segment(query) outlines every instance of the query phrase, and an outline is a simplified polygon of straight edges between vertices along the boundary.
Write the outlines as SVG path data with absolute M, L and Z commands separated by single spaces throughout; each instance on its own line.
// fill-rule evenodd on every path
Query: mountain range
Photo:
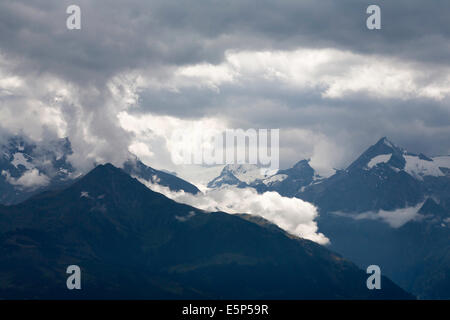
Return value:
M 244 182 L 239 180 L 216 178 L 212 181 L 224 181 L 238 188 L 253 187 L 259 192 L 274 191 L 288 197 L 296 197 L 312 203 L 319 209 L 320 215 L 318 221 L 319 230 L 331 240 L 330 248 L 355 262 L 362 267 L 372 264 L 378 264 L 387 275 L 407 290 L 424 299 L 450 299 L 450 156 L 429 157 L 423 154 L 413 154 L 391 142 L 387 138 L 383 138 L 364 152 L 344 170 L 337 170 L 335 174 L 329 177 L 320 177 L 310 165 L 308 160 L 299 161 L 293 168 L 281 170 L 275 175 Z M 232 170 L 224 170 L 221 176 L 234 174 Z
M 274 191 L 286 197 L 296 197 L 312 203 L 318 208 L 320 214 L 317 220 L 319 228 L 331 241 L 327 248 L 294 237 L 264 219 L 243 214 L 232 216 L 263 229 L 261 237 L 268 241 L 265 232 L 290 239 L 317 249 L 312 256 L 327 256 L 327 261 L 353 261 L 361 270 L 372 264 L 380 265 L 383 274 L 392 279 L 404 289 L 422 299 L 450 299 L 450 156 L 433 157 L 411 153 L 384 138 L 366 150 L 345 169 L 336 171 L 332 176 L 322 177 L 311 166 L 309 160 L 301 160 L 291 168 L 278 171 L 275 175 L 268 175 L 258 167 L 250 165 L 229 165 L 224 167 L 220 175 L 208 184 L 208 188 L 221 188 L 225 186 L 256 189 L 260 193 Z M 67 138 L 42 145 L 15 137 L 1 148 L 0 171 L 0 221 L 5 257 L 9 257 L 2 277 L 8 283 L 17 283 L 25 274 L 25 270 L 13 280 L 7 276 L 10 264 L 21 270 L 20 264 L 36 265 L 37 261 L 27 260 L 37 258 L 43 263 L 49 256 L 62 261 L 65 256 L 75 261 L 89 261 L 94 269 L 88 276 L 96 279 L 99 288 L 111 280 L 94 275 L 100 265 L 120 263 L 113 256 L 113 248 L 99 242 L 111 236 L 121 261 L 145 259 L 147 247 L 152 248 L 146 241 L 154 236 L 163 238 L 174 232 L 171 228 L 179 225 L 157 220 L 151 222 L 164 227 L 159 231 L 149 224 L 149 236 L 125 219 L 133 219 L 135 210 L 142 216 L 142 205 L 157 213 L 181 211 L 174 219 L 188 227 L 203 211 L 187 206 L 182 207 L 167 198 L 159 205 L 157 193 L 143 193 L 131 203 L 122 198 L 123 188 L 146 181 L 166 186 L 171 190 L 196 194 L 200 192 L 196 186 L 172 174 L 148 167 L 132 154 L 120 169 L 109 166 L 100 166 L 88 174 L 77 172 L 70 163 L 71 147 Z M 169 293 L 164 289 L 177 273 L 164 273 L 174 265 L 167 264 L 161 276 L 164 280 L 156 287 L 154 275 L 146 279 L 148 287 L 139 297 L 169 297 L 173 298 L 200 297 L 220 297 L 221 292 L 198 287 L 186 289 L 187 280 L 180 276 L 180 282 L 175 281 L 181 290 L 177 294 Z M 224 251 L 230 250 L 216 243 L 220 258 L 215 257 L 214 248 L 208 247 L 211 235 L 204 230 L 188 229 L 199 235 L 195 243 L 198 248 L 196 255 L 207 245 L 212 260 L 219 259 L 223 272 L 228 271 L 228 264 L 240 266 L 247 263 L 264 260 L 262 256 L 254 257 L 252 250 L 261 255 L 271 255 L 255 245 L 236 255 L 230 248 L 231 259 Z M 72 206 L 81 212 L 100 212 L 105 220 L 97 220 L 88 226 L 82 226 L 85 220 L 75 220 L 75 212 L 67 213 L 70 222 L 75 221 L 80 228 L 90 228 L 92 235 L 84 229 L 75 231 L 70 238 L 59 243 L 57 234 L 71 234 L 62 213 L 71 211 L 67 206 Z M 305 291 L 291 297 L 370 298 L 364 290 L 353 293 L 333 291 L 326 293 L 322 287 L 320 295 L 309 294 Z M 266 245 L 274 250 L 272 264 L 277 258 L 295 265 L 302 264 L 293 257 L 283 257 L 271 243 Z M 128 278 L 119 287 L 128 287 L 130 294 L 138 289 L 138 280 Z M 277 295 L 265 288 L 268 297 L 289 297 L 294 291 L 285 291 Z M 247 233 L 246 226 L 229 236 L 248 241 L 240 232 Z M 209 266 L 213 262 L 200 262 L 187 255 L 185 264 L 205 263 Z M 154 260 L 168 259 L 161 251 L 152 252 Z M 122 278 L 120 269 L 110 269 L 112 277 Z M 49 268 L 55 272 L 62 272 L 49 266 L 32 271 L 38 274 Z M 174 252 L 191 250 L 174 243 Z M 15 255 L 8 248 L 23 247 L 24 251 Z M 37 295 L 44 297 L 57 296 L 48 290 Z M 224 231 L 217 224 L 207 225 L 216 232 Z M 117 288 L 110 291 L 112 296 L 121 297 L 121 291 Z M 123 247 L 119 246 L 121 236 L 130 241 Z M 258 287 L 254 278 L 245 297 L 250 297 L 251 286 Z M 26 252 L 27 243 L 35 243 L 32 251 Z M 263 272 L 277 272 L 266 265 Z M 302 278 L 308 289 L 312 280 Z M 16 292 L 18 297 L 34 288 Z M 99 185 L 94 185 L 92 176 L 98 177 Z M 102 202 L 109 192 L 111 202 Z M 138 249 L 135 258 L 126 255 Z M 86 187 L 73 191 L 75 187 L 87 183 Z M 137 274 L 151 265 L 142 265 Z M 82 250 L 72 257 L 71 250 Z M 184 242 L 190 243 L 189 237 L 186 232 Z M 44 215 L 50 208 L 54 215 Z M 252 238 L 255 243 L 263 241 L 259 238 Z M 48 231 L 54 225 L 61 229 Z M 202 294 L 194 295 L 194 290 L 200 290 Z M 227 224 L 228 220 L 220 220 L 220 224 Z M 393 297 L 390 292 L 382 298 Z M 110 217 L 110 212 L 121 216 Z M 119 180 L 110 180 L 110 174 Z M 10 218 L 17 213 L 18 220 Z M 234 297 L 229 290 L 227 297 Z M 16 239 L 14 231 L 20 231 Z M 332 278 L 329 274 L 320 276 Z
M 312 182 L 321 180 L 323 178 L 316 173 L 310 165 L 308 160 L 301 160 L 291 168 L 283 170 L 279 170 L 275 175 L 265 175 L 263 170 L 255 165 L 243 164 L 229 164 L 224 167 L 220 175 L 212 180 L 207 184 L 208 188 L 219 188 L 223 186 L 234 186 L 240 188 L 252 187 L 258 190 L 258 192 L 275 191 L 284 196 L 291 197 L 296 195 L 300 188 L 310 185 Z
M 17 205 L 0 206 L 0 297 L 6 299 L 92 299 L 96 298 L 127 299 L 239 299 L 409 299 L 414 298 L 384 276 L 381 290 L 368 290 L 366 286 L 367 273 L 346 259 L 313 242 L 291 236 L 272 224 L 250 219 L 245 215 L 232 215 L 222 212 L 207 212 L 173 201 L 158 193 L 152 191 L 121 169 L 108 164 L 101 165 L 63 189 L 43 192 Z M 79 265 L 82 271 L 82 290 L 66 290 L 66 268 L 70 265 Z

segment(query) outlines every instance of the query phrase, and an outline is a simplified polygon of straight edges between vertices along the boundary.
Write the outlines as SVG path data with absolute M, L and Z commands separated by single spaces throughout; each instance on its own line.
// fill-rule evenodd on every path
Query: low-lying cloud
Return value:
M 372 220 L 380 220 L 386 223 L 393 228 L 399 228 L 411 221 L 419 221 L 424 217 L 418 213 L 423 204 L 423 202 L 415 206 L 411 207 L 402 208 L 391 211 L 382 210 L 376 211 L 371 211 L 360 213 L 352 213 L 334 212 L 335 215 L 351 218 L 357 220 L 367 219 Z
M 267 192 L 259 195 L 253 188 L 246 188 L 242 189 L 231 187 L 216 189 L 209 189 L 202 193 L 195 195 L 190 194 L 183 191 L 175 192 L 166 187 L 142 179 L 138 179 L 144 184 L 153 191 L 160 193 L 175 201 L 193 206 L 200 209 L 211 212 L 216 211 L 223 211 L 232 214 L 244 213 L 259 216 L 275 224 L 282 229 L 293 235 L 297 236 L 322 244 L 328 244 L 329 240 L 326 236 L 318 231 L 318 227 L 315 220 L 318 216 L 317 208 L 311 204 L 300 199 L 283 197 L 275 192 Z
M 10 184 L 23 188 L 27 188 L 32 189 L 39 187 L 48 185 L 50 180 L 45 174 L 40 173 L 38 169 L 34 168 L 33 169 L 26 171 L 23 175 L 18 178 L 13 178 L 8 171 L 2 170 L 2 174 Z

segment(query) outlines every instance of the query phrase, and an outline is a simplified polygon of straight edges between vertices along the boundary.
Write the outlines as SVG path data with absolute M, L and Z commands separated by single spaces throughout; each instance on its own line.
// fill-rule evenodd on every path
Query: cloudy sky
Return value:
M 450 2 L 437 0 L 360 1 L 314 0 L 291 1 L 243 0 L 222 1 L 216 0 L 162 1 L 80 0 L 1 0 L 0 5 L 0 131 L 3 136 L 20 133 L 38 141 L 69 136 L 76 155 L 70 160 L 80 169 L 88 170 L 94 161 L 121 164 L 131 151 L 152 167 L 176 171 L 189 178 L 189 168 L 176 167 L 171 161 L 170 152 L 172 131 L 181 128 L 188 132 L 235 128 L 280 128 L 281 166 L 287 167 L 304 158 L 311 158 L 311 164 L 325 174 L 333 168 L 343 168 L 366 148 L 384 136 L 413 152 L 435 155 L 450 154 L 450 28 L 448 22 Z M 381 6 L 382 30 L 366 29 L 366 9 L 371 3 Z M 68 30 L 66 9 L 71 3 L 81 7 L 81 30 Z

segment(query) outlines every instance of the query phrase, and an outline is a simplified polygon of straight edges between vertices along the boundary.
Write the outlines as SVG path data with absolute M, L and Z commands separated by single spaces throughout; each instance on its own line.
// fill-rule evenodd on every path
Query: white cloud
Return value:
M 434 153 L 447 153 L 448 144 L 443 137 L 448 136 L 448 127 L 443 119 L 448 115 L 448 100 L 450 84 L 446 35 L 440 24 L 446 10 L 426 9 L 417 5 L 411 10 L 416 17 L 437 16 L 436 23 L 421 27 L 419 33 L 407 18 L 396 21 L 410 32 L 375 38 L 370 41 L 347 41 L 351 39 L 367 39 L 366 29 L 358 27 L 360 11 L 328 1 L 318 10 L 313 2 L 262 4 L 260 10 L 247 10 L 256 4 L 251 1 L 236 5 L 222 4 L 207 5 L 195 1 L 184 8 L 181 20 L 177 8 L 158 1 L 125 3 L 119 2 L 106 6 L 97 3 L 85 12 L 97 15 L 97 19 L 89 19 L 89 31 L 76 41 L 67 35 L 60 23 L 61 2 L 55 1 L 43 10 L 38 3 L 1 2 L 6 27 L 2 41 L 0 56 L 0 125 L 15 133 L 23 133 L 36 140 L 45 139 L 50 131 L 59 137 L 70 136 L 75 153 L 70 159 L 77 168 L 83 171 L 90 169 L 93 163 L 112 162 L 118 166 L 126 158 L 128 150 L 141 154 L 152 166 L 163 167 L 170 162 L 166 146 L 170 144 L 162 135 L 133 138 L 117 124 L 117 114 L 135 106 L 156 112 L 192 118 L 219 117 L 230 123 L 245 123 L 240 127 L 265 127 L 273 124 L 281 128 L 303 128 L 329 137 L 316 147 L 292 139 L 289 148 L 290 162 L 309 156 L 312 162 L 328 171 L 340 161 L 335 160 L 335 149 L 340 157 L 345 151 L 342 145 L 327 152 L 323 151 L 335 142 L 335 136 L 343 131 L 351 132 L 361 147 L 370 137 L 395 134 L 413 144 L 418 137 L 422 146 L 430 146 Z M 341 29 L 316 19 L 325 12 L 347 17 Z M 390 7 L 391 12 L 401 12 L 402 4 Z M 311 153 L 304 152 L 304 148 L 311 148 Z
M 12 177 L 8 171 L 3 170 L 1 175 L 5 176 L 6 180 L 10 183 L 17 186 L 27 188 L 33 189 L 41 186 L 45 186 L 49 184 L 49 178 L 44 174 L 39 172 L 39 170 L 35 168 L 24 172 L 22 176 L 16 179 Z
M 66 125 L 61 111 L 55 103 L 67 90 L 66 83 L 46 74 L 42 74 L 36 75 L 31 73 L 26 76 L 14 74 L 14 68 L 20 66 L 19 62 L 12 59 L 8 59 L 0 53 L 0 97 L 2 105 L 0 109 L 0 122 L 3 128 L 14 133 L 22 132 L 28 136 L 32 137 L 36 140 L 42 139 L 48 130 L 51 130 L 61 137 L 65 134 Z
M 265 99 L 266 94 L 281 88 L 290 92 L 319 92 L 324 100 L 342 100 L 356 93 L 378 98 L 402 100 L 424 98 L 440 101 L 450 94 L 450 76 L 437 76 L 436 70 L 420 64 L 378 55 L 359 54 L 337 49 L 302 49 L 288 51 L 247 51 L 230 50 L 226 52 L 223 61 L 216 65 L 204 63 L 175 67 L 162 78 L 147 70 L 134 71 L 140 92 L 150 88 L 153 95 L 175 92 L 167 101 L 169 107 L 173 97 L 175 106 L 180 94 L 189 96 L 189 88 L 206 88 L 205 95 L 209 89 L 217 93 L 217 99 L 212 98 L 211 103 L 212 116 L 194 119 L 182 119 L 186 116 L 165 116 L 148 113 L 144 115 L 133 115 L 124 110 L 118 114 L 121 127 L 134 134 L 132 145 L 129 150 L 145 160 L 146 164 L 178 172 L 186 177 L 193 175 L 181 173 L 181 168 L 172 163 L 170 155 L 178 142 L 171 139 L 171 133 L 179 127 L 193 136 L 208 130 L 224 129 L 227 125 L 226 121 L 235 125 L 242 121 L 243 126 L 258 126 L 258 120 L 283 119 L 273 127 L 281 127 L 281 166 L 285 168 L 304 158 L 312 159 L 310 163 L 323 177 L 334 173 L 334 168 L 342 169 L 367 144 L 355 145 L 357 138 L 347 128 L 333 129 L 333 119 L 349 121 L 346 108 L 309 105 L 297 109 L 278 100 Z M 297 124 L 285 124 L 286 119 L 306 119 Z M 152 101 L 149 97 L 145 107 L 151 110 Z M 193 101 L 192 109 L 203 108 Z M 242 93 L 242 88 L 250 88 L 247 93 Z M 387 128 L 380 128 L 384 135 Z M 185 107 L 191 107 L 188 102 Z
M 179 68 L 175 73 L 174 77 L 175 81 L 174 86 L 178 87 L 195 85 L 198 86 L 205 86 L 220 92 L 219 87 L 221 85 L 234 82 L 240 75 L 237 70 L 231 68 L 227 65 L 198 64 Z
M 318 215 L 317 209 L 311 204 L 300 199 L 283 197 L 275 192 L 267 192 L 263 194 L 258 194 L 254 189 L 250 188 L 240 189 L 231 187 L 218 189 L 207 190 L 201 194 L 193 195 L 182 191 L 178 192 L 174 192 L 166 187 L 140 179 L 139 180 L 152 190 L 163 194 L 175 201 L 193 206 L 206 211 L 223 211 L 231 214 L 244 213 L 260 216 L 273 223 L 291 234 L 322 244 L 329 244 L 329 239 L 323 234 L 318 232 L 317 224 L 315 220 Z
M 325 48 L 323 49 L 300 49 L 289 51 L 226 51 L 224 62 L 218 65 L 202 64 L 180 67 L 166 84 L 166 87 L 177 88 L 188 86 L 204 86 L 219 90 L 221 85 L 232 83 L 239 85 L 248 85 L 255 82 L 267 81 L 300 89 L 320 89 L 324 98 L 341 98 L 353 93 L 362 92 L 378 97 L 404 99 L 422 97 L 441 100 L 450 95 L 450 76 L 440 77 L 433 77 L 434 72 L 425 66 L 406 62 L 378 55 L 368 55 L 358 54 L 342 50 Z
M 20 69 L 20 63 L 12 58 L 7 58 L 0 53 L 0 77 L 6 75 L 5 80 L 0 82 L 0 97 L 2 105 L 0 109 L 0 117 L 1 127 L 11 134 L 19 134 L 30 138 L 35 141 L 66 137 L 70 138 L 74 153 L 69 159 L 76 168 L 83 172 L 92 168 L 95 163 L 111 162 L 119 166 L 128 158 L 129 135 L 118 125 L 117 114 L 121 111 L 132 107 L 137 103 L 139 88 L 139 77 L 132 73 L 117 74 L 107 79 L 104 84 L 79 84 L 68 81 L 54 74 L 30 72 L 26 74 L 15 75 L 16 69 Z
M 0 121 L 3 127 L 14 133 L 23 133 L 36 140 L 44 139 L 50 130 L 58 137 L 69 136 L 75 153 L 69 159 L 78 170 L 85 171 L 91 169 L 93 163 L 111 162 L 119 166 L 128 156 L 128 152 L 134 153 L 148 165 L 177 172 L 184 177 L 195 177 L 190 170 L 195 168 L 177 166 L 172 162 L 171 153 L 181 142 L 172 138 L 174 130 L 180 129 L 194 137 L 208 131 L 215 132 L 227 128 L 229 124 L 242 120 L 243 125 L 258 126 L 262 119 L 272 119 L 284 115 L 275 127 L 281 127 L 281 164 L 284 169 L 302 158 L 311 158 L 311 164 L 321 175 L 328 176 L 334 172 L 333 168 L 347 163 L 351 157 L 349 150 L 356 147 L 345 137 L 337 137 L 341 133 L 348 133 L 347 128 L 331 131 L 326 126 L 334 126 L 328 119 L 336 113 L 336 119 L 342 119 L 343 115 L 338 113 L 339 108 L 329 108 L 313 105 L 298 110 L 277 100 L 264 99 L 268 88 L 288 88 L 294 91 L 318 92 L 326 99 L 340 99 L 357 92 L 363 92 L 376 97 L 405 99 L 423 97 L 440 100 L 448 96 L 450 85 L 450 76 L 437 76 L 424 66 L 381 56 L 364 55 L 336 49 L 299 49 L 290 51 L 227 51 L 222 63 L 215 65 L 203 62 L 185 66 L 165 68 L 162 74 L 145 68 L 123 71 L 107 79 L 104 87 L 99 85 L 85 86 L 69 82 L 50 74 L 37 74 L 17 75 L 13 73 L 16 63 L 0 55 L 0 74 L 5 80 L 0 83 L 0 99 L 7 93 L 8 100 L 0 110 Z M 223 95 L 202 115 L 187 119 L 185 114 L 178 116 L 168 116 L 152 114 L 134 115 L 128 109 L 141 105 L 140 94 L 151 87 L 156 95 L 179 90 L 200 87 L 210 89 Z M 258 93 L 258 98 L 250 91 L 243 101 L 242 93 L 234 92 L 238 88 L 250 88 Z M 283 124 L 290 119 L 312 119 L 293 128 L 293 124 Z M 187 107 L 196 108 L 196 101 L 189 101 L 187 96 Z M 145 104 L 151 110 L 151 98 Z M 191 139 L 194 148 L 197 139 Z M 286 137 L 292 133 L 294 138 Z
M 212 147 L 212 142 L 203 138 L 213 136 L 224 131 L 226 127 L 226 122 L 216 118 L 202 118 L 193 120 L 185 119 L 169 116 L 162 116 L 150 114 L 140 115 L 133 115 L 123 111 L 118 114 L 119 123 L 123 129 L 133 134 L 132 142 L 128 149 L 132 153 L 141 159 L 146 164 L 153 167 L 177 172 L 180 176 L 186 178 L 191 182 L 205 184 L 215 177 L 217 172 L 220 172 L 222 166 L 209 167 L 205 167 L 198 165 L 177 165 L 173 158 L 176 154 L 175 150 L 180 150 L 186 148 L 193 150 L 204 148 L 207 149 Z M 183 139 L 178 135 L 177 132 L 182 133 Z
M 418 213 L 423 204 L 423 202 L 411 207 L 407 207 L 394 210 L 391 211 L 381 210 L 375 212 L 371 211 L 360 213 L 351 213 L 335 212 L 334 214 L 341 216 L 352 218 L 356 220 L 368 219 L 371 220 L 380 220 L 386 223 L 393 228 L 398 228 L 404 225 L 410 221 L 419 221 L 424 217 Z
M 280 153 L 282 159 L 294 159 L 294 163 L 303 159 L 310 159 L 309 165 L 322 177 L 328 177 L 335 173 L 334 167 L 340 169 L 341 164 L 346 162 L 348 156 L 347 152 L 350 141 L 346 136 L 340 136 L 328 137 L 323 134 L 308 129 L 298 128 L 284 129 L 280 131 L 280 142 L 281 146 Z
M 199 146 L 198 142 L 201 137 L 213 136 L 225 130 L 227 123 L 219 118 L 202 118 L 194 120 L 181 119 L 176 117 L 155 115 L 148 113 L 144 115 L 134 115 L 124 111 L 118 114 L 120 126 L 134 135 L 129 151 L 137 156 L 145 163 L 150 166 L 177 172 L 179 176 L 193 183 L 205 185 L 219 174 L 224 165 L 210 167 L 195 165 L 177 165 L 173 162 L 172 155 L 173 150 L 177 150 L 181 144 L 191 143 L 191 150 Z M 330 176 L 336 171 L 332 168 L 338 167 L 349 156 L 345 154 L 347 146 L 351 143 L 346 137 L 338 136 L 331 139 L 323 134 L 308 129 L 296 128 L 289 128 L 280 130 L 280 159 L 293 159 L 294 163 L 302 159 L 311 158 L 310 164 L 321 176 Z M 176 130 L 182 130 L 187 138 L 182 140 L 177 139 L 173 134 Z M 204 149 L 211 147 L 208 141 L 202 141 Z M 337 144 L 337 140 L 342 141 Z

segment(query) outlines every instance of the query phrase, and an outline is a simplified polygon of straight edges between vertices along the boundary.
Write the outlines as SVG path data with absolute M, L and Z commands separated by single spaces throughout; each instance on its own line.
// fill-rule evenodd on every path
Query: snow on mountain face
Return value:
M 258 193 L 274 191 L 285 197 L 292 197 L 296 195 L 300 188 L 322 181 L 323 177 L 319 176 L 309 164 L 309 160 L 301 160 L 292 167 L 287 169 L 283 169 L 274 174 L 269 174 L 261 172 L 261 168 L 249 165 L 225 166 L 220 175 L 208 183 L 208 188 L 213 189 L 221 188 L 222 186 L 229 185 L 241 188 L 251 187 L 256 189 Z
M 437 162 L 432 159 L 426 160 L 427 159 L 422 159 L 418 156 L 410 155 L 404 155 L 406 162 L 404 169 L 409 174 L 417 179 L 421 180 L 425 176 L 442 176 L 446 175 L 441 171 Z
M 346 170 L 350 172 L 354 170 L 358 171 L 361 170 L 371 170 L 375 168 L 379 169 L 379 165 L 385 163 L 392 167 L 399 169 L 402 169 L 404 165 L 404 160 L 402 156 L 404 150 L 398 147 L 391 142 L 386 138 L 381 138 L 376 144 L 371 146 L 354 161 Z
M 0 147 L 3 152 L 3 158 L 0 166 L 2 170 L 3 176 L 9 177 L 11 181 L 30 180 L 33 176 L 42 182 L 47 180 L 56 176 L 62 178 L 69 175 L 73 170 L 72 166 L 66 161 L 66 157 L 72 153 L 69 140 L 63 139 L 49 143 L 45 145 L 26 141 L 20 138 L 15 137 L 10 139 L 8 144 Z M 23 186 L 29 186 L 33 183 L 27 183 Z
M 3 156 L 0 159 L 0 203 L 5 204 L 12 204 L 23 200 L 36 191 L 51 184 L 56 185 L 70 179 L 74 172 L 73 168 L 67 160 L 67 156 L 72 153 L 70 142 L 66 139 L 62 139 L 45 143 L 33 142 L 16 136 L 8 139 L 6 143 L 0 146 L 0 152 Z
M 257 183 L 266 178 L 269 177 L 268 171 L 255 165 L 247 164 L 229 164 L 224 167 L 220 175 L 212 180 L 208 184 L 208 188 L 219 188 L 224 185 L 247 186 Z
M 436 177 L 445 176 L 446 172 L 445 168 L 450 168 L 450 156 L 437 157 L 433 158 L 429 158 L 422 154 L 417 155 L 408 152 L 407 150 L 397 146 L 391 142 L 387 138 L 383 138 L 366 150 L 355 162 L 351 164 L 347 170 L 361 169 L 365 170 L 380 169 L 380 164 L 387 164 L 389 167 L 385 167 L 381 170 L 392 170 L 396 172 L 404 171 L 416 179 L 421 180 L 426 176 L 432 176 Z
M 269 186 L 273 184 L 273 183 L 280 182 L 284 180 L 289 176 L 285 174 L 277 174 L 275 175 L 263 180 L 262 182 L 266 185 Z
M 382 142 L 387 146 L 393 149 L 398 148 L 397 146 L 390 141 L 385 137 L 383 139 L 382 137 Z
M 70 142 L 67 138 L 52 141 L 40 142 L 32 141 L 19 136 L 15 136 L 10 138 L 4 143 L 0 145 L 0 204 L 13 204 L 21 202 L 36 193 L 48 189 L 53 189 L 58 188 L 69 183 L 80 176 L 83 172 L 77 172 L 67 158 L 73 153 Z M 143 164 L 137 158 L 124 163 L 123 168 L 128 174 L 167 186 L 176 191 L 181 190 L 196 194 L 199 190 L 195 186 L 171 174 L 156 170 Z
M 442 170 L 440 171 L 450 171 L 450 156 L 438 156 L 432 158 L 433 162 Z M 443 169 L 447 169 L 448 170 L 443 170 Z
M 23 153 L 15 153 L 13 156 L 13 161 L 12 159 L 11 164 L 15 166 L 16 168 L 20 168 L 17 166 L 21 165 L 25 167 L 26 169 L 31 170 L 34 168 L 32 164 L 30 163 L 32 160 L 33 159 L 29 156 Z M 22 149 L 23 151 L 23 146 Z
M 379 155 L 375 157 L 370 160 L 367 166 L 370 168 L 371 168 L 379 164 L 380 163 L 386 163 L 391 159 L 392 153 L 388 154 L 385 154 Z
M 265 179 L 268 175 L 264 171 L 264 170 L 259 167 L 255 165 L 247 164 L 232 164 L 225 166 L 224 170 L 227 172 L 232 173 L 236 178 L 245 183 L 250 184 L 255 181 Z

